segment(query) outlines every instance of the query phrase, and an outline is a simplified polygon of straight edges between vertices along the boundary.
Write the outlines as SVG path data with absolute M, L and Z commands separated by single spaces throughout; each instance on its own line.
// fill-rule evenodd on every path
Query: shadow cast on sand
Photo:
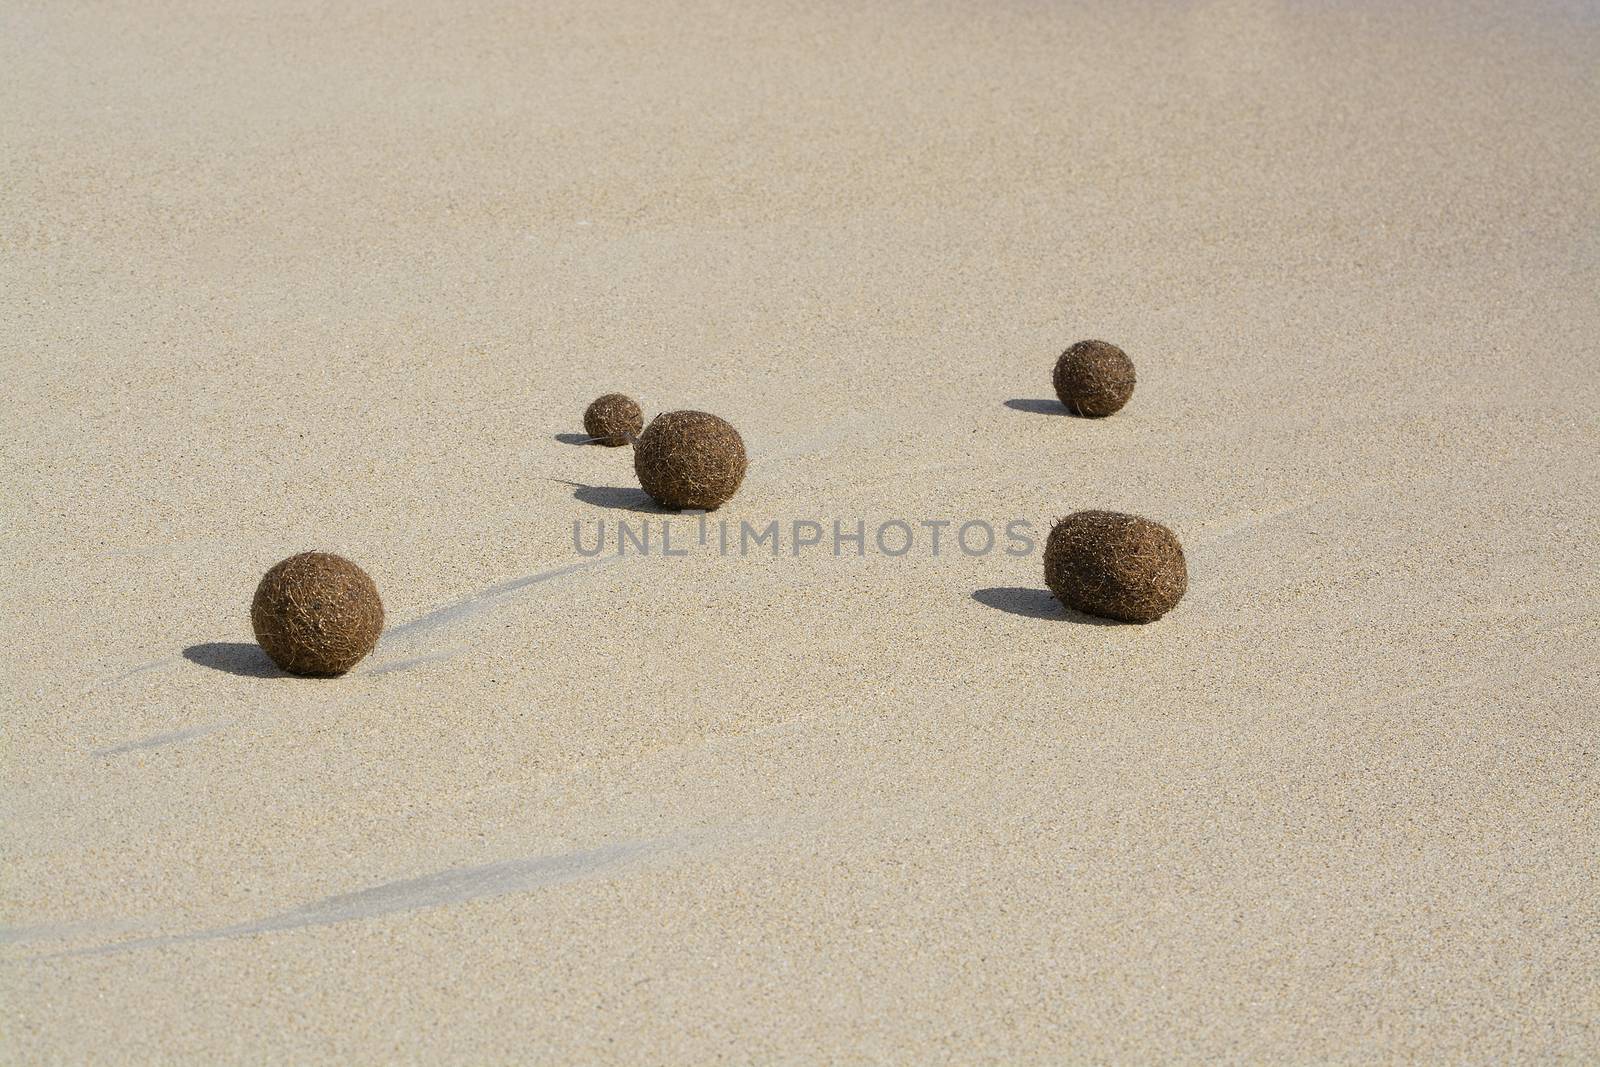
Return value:
M 586 434 L 572 433 L 559 433 L 554 435 L 554 438 L 557 442 L 570 445 L 588 445 L 595 442 L 597 439 Z
M 1080 418 L 1084 417 L 1069 409 L 1058 400 L 1054 399 L 1035 399 L 1015 398 L 1004 401 L 1005 406 L 1012 409 L 1032 414 L 1040 414 Z
M 185 659 L 205 667 L 242 677 L 267 678 L 287 677 L 286 673 L 279 669 L 259 646 L 252 643 L 230 642 L 209 642 L 193 645 L 184 649 L 182 653 Z
M 679 512 L 659 506 L 643 489 L 633 488 L 592 486 L 561 479 L 551 479 L 560 483 L 574 487 L 573 497 L 581 502 L 600 507 L 650 514 L 671 515 Z
M 654 514 L 677 514 L 672 510 L 661 507 L 643 490 L 617 487 L 597 487 L 585 486 L 575 490 L 573 496 L 582 502 L 602 507 Z
M 1063 621 L 1083 625 L 1112 626 L 1125 625 L 1112 620 L 1098 618 L 1066 608 L 1047 590 L 1021 587 L 991 587 L 977 590 L 971 594 L 973 599 L 987 606 L 1021 616 L 1059 622 Z

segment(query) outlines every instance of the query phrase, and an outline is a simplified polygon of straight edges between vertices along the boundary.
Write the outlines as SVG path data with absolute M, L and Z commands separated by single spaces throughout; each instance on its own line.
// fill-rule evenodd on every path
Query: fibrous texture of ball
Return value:
M 1052 377 L 1054 389 L 1063 404 L 1076 414 L 1094 417 L 1108 416 L 1121 409 L 1130 399 L 1136 383 L 1134 367 L 1128 356 L 1117 346 L 1099 340 L 1085 340 L 1073 344 L 1058 358 Z
M 747 470 L 746 452 L 740 435 L 726 420 L 700 411 L 679 411 L 662 414 L 650 422 L 635 447 L 635 469 L 642 487 L 663 507 L 714 510 L 735 495 Z
M 1187 590 L 1187 567 L 1182 547 L 1173 531 L 1160 523 L 1128 514 L 1105 511 L 1081 511 L 1060 520 L 1049 534 L 1044 555 L 1045 584 L 1065 606 L 1084 613 L 1126 622 L 1144 623 L 1156 620 L 1173 608 Z
M 621 393 L 608 393 L 594 400 L 584 412 L 584 430 L 597 443 L 611 447 L 624 446 L 636 440 L 644 426 L 642 409 L 634 400 Z
M 260 581 L 252 603 L 251 620 L 257 641 L 280 668 L 295 675 L 332 676 L 345 673 L 373 649 L 383 629 L 384 611 L 375 583 L 359 566 L 338 555 L 313 551 L 292 556 L 271 568 Z

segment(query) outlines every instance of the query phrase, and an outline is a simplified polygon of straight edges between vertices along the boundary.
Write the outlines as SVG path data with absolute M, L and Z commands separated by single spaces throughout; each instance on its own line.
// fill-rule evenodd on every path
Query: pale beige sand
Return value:
M 1600 1058 L 1600 669 L 1598 665 L 1600 22 L 1591 5 L 1174 3 L 460 4 L 8 4 L 0 14 L 0 339 L 7 395 L 0 447 L 4 827 L 0 1061 L 593 1062 L 1569 1059 Z M 1045 602 L 1037 557 L 631 559 L 573 569 L 572 520 L 638 518 L 628 452 L 560 444 L 598 393 L 718 411 L 745 430 L 753 465 L 730 519 L 1050 518 L 1081 506 L 1131 509 L 1174 524 L 1189 545 L 1192 589 L 1176 613 L 1146 629 L 1068 622 Z M 330 683 L 265 676 L 248 643 L 247 598 L 268 564 L 313 545 L 363 561 L 385 592 L 393 631 L 355 675 Z M 1085 335 L 1123 344 L 1142 375 L 1131 406 L 1103 423 L 1033 411 L 1060 348 Z

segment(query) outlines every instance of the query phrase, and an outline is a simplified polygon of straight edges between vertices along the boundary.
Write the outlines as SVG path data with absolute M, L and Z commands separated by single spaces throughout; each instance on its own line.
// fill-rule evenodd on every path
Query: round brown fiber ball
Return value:
M 652 421 L 637 442 L 635 450 L 635 469 L 641 485 L 657 502 L 669 508 L 714 510 L 733 496 L 746 474 L 747 462 L 743 441 L 733 426 L 717 416 L 697 411 L 679 411 L 662 414 Z
M 1084 613 L 1125 622 L 1146 623 L 1160 618 L 1180 601 L 1187 589 L 1187 567 L 1182 547 L 1173 531 L 1160 523 L 1128 514 L 1105 511 L 1080 511 L 1059 521 L 1049 535 L 1044 554 L 1045 582 L 1065 606 Z
M 608 393 L 594 400 L 585 411 L 583 419 L 585 431 L 596 443 L 611 447 L 627 445 L 637 439 L 644 426 L 642 409 L 634 400 L 621 393 Z
M 1094 417 L 1108 416 L 1121 409 L 1131 397 L 1136 383 L 1134 367 L 1128 356 L 1117 346 L 1099 340 L 1084 340 L 1071 345 L 1058 359 L 1052 377 L 1054 389 L 1064 406 L 1076 414 Z
M 284 671 L 307 676 L 332 676 L 345 673 L 371 651 L 383 631 L 384 610 L 375 583 L 359 566 L 337 555 L 314 551 L 297 554 L 273 566 L 260 581 L 252 603 L 251 619 L 256 638 L 271 659 Z

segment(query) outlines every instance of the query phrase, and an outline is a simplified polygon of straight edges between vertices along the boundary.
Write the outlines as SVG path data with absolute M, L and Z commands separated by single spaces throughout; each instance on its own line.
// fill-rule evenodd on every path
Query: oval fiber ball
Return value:
M 1131 397 L 1136 383 L 1133 363 L 1122 349 L 1109 343 L 1096 340 L 1085 340 L 1072 344 L 1058 359 L 1052 375 L 1052 384 L 1062 404 L 1076 414 L 1092 417 L 1105 417 L 1121 409 Z
M 596 443 L 611 447 L 618 447 L 629 444 L 636 440 L 644 426 L 643 414 L 639 404 L 626 395 L 618 393 L 608 393 L 594 400 L 585 411 L 583 421 L 586 434 Z
M 1160 523 L 1129 514 L 1095 510 L 1077 512 L 1059 521 L 1049 534 L 1044 553 L 1045 580 L 1052 593 L 1067 607 L 1086 614 L 1127 622 L 1142 623 L 1155 621 L 1176 606 L 1186 592 L 1188 578 L 1185 556 L 1175 532 Z
M 720 417 L 699 411 L 668 412 L 652 420 L 635 446 L 635 467 L 641 486 L 659 503 L 668 508 L 715 510 L 734 495 L 746 474 L 747 460 L 743 441 L 735 428 Z
M 338 555 L 313 551 L 291 556 L 271 568 L 260 581 L 251 606 L 251 621 L 257 640 L 275 664 L 288 673 L 310 676 L 333 676 L 345 673 L 371 651 L 383 630 L 384 611 L 375 583 L 358 565 Z

